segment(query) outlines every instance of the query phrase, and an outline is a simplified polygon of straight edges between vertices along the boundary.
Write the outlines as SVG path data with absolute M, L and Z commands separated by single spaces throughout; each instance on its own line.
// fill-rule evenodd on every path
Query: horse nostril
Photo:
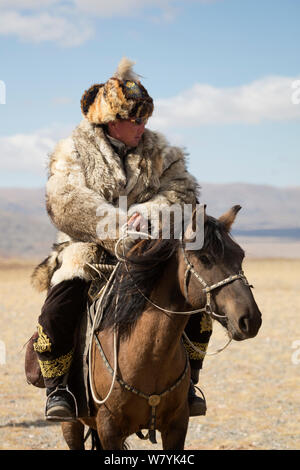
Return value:
M 239 326 L 240 330 L 244 333 L 248 333 L 249 329 L 249 316 L 247 315 L 245 315 L 239 319 Z

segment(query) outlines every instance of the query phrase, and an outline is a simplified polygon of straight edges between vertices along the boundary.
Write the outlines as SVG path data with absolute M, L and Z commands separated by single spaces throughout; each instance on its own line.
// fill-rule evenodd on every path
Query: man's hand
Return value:
M 148 225 L 147 221 L 142 215 L 137 212 L 133 214 L 128 221 L 128 228 L 133 230 L 145 232 L 148 232 Z

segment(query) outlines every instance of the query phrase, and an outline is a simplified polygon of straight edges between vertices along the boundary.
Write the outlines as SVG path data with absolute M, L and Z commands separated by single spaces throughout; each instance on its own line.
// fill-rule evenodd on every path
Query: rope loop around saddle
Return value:
M 99 293 L 98 303 L 96 312 L 93 320 L 89 346 L 88 353 L 88 358 L 89 380 L 90 388 L 93 400 L 99 405 L 104 404 L 108 399 L 111 395 L 116 378 L 117 366 L 117 341 L 116 330 L 114 330 L 113 339 L 114 361 L 114 365 L 113 376 L 110 388 L 107 395 L 104 399 L 100 400 L 97 396 L 94 387 L 92 375 L 92 347 L 93 337 L 97 338 L 95 331 L 97 324 L 101 322 L 101 320 L 103 313 L 103 309 L 101 312 L 102 301 L 107 291 L 111 290 L 113 286 L 115 272 L 118 268 L 119 264 L 118 262 L 114 267 L 107 282 L 102 288 Z M 101 317 L 99 318 L 99 313 Z M 92 267 L 92 265 L 89 266 Z

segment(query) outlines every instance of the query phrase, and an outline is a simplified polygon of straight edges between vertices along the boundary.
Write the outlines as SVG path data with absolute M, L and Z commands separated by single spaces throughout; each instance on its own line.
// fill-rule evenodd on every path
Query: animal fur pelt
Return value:
M 195 178 L 187 172 L 184 152 L 179 148 L 170 146 L 161 134 L 146 129 L 138 147 L 129 152 L 122 161 L 115 151 L 101 126 L 90 123 L 87 119 L 84 119 L 69 137 L 59 142 L 50 158 L 49 167 L 49 177 L 46 190 L 46 204 L 48 213 L 53 223 L 59 231 L 58 240 L 47 259 L 42 262 L 35 270 L 32 277 L 34 286 L 41 291 L 62 281 L 78 277 L 89 280 L 92 276 L 87 264 L 99 263 L 99 259 L 105 259 L 106 254 L 114 255 L 114 247 L 119 235 L 121 219 L 126 222 L 127 218 L 135 212 L 151 214 L 151 209 L 157 205 L 168 206 L 175 204 L 195 204 L 198 191 L 198 187 Z M 106 240 L 104 236 L 99 237 L 99 231 L 103 233 L 104 224 L 113 224 L 117 221 L 115 233 Z M 128 213 L 118 210 L 119 196 L 127 196 Z
M 134 62 L 124 57 L 120 62 L 114 75 L 105 83 L 92 85 L 89 89 L 84 92 L 81 101 L 81 109 L 83 114 L 91 123 L 98 124 L 104 124 L 116 120 L 117 118 L 126 119 L 133 117 L 145 117 L 149 118 L 152 114 L 154 109 L 153 100 L 149 95 L 146 89 L 139 80 L 139 75 L 133 71 Z

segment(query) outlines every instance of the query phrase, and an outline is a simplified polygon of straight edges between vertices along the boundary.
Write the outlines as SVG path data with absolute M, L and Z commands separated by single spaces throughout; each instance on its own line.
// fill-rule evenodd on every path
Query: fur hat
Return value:
M 150 117 L 153 111 L 153 101 L 146 90 L 139 81 L 139 76 L 132 70 L 134 63 L 125 57 L 120 62 L 114 75 L 105 84 L 95 84 L 85 91 L 81 100 L 81 109 L 84 116 L 91 122 L 95 124 L 104 124 L 119 119 Z

